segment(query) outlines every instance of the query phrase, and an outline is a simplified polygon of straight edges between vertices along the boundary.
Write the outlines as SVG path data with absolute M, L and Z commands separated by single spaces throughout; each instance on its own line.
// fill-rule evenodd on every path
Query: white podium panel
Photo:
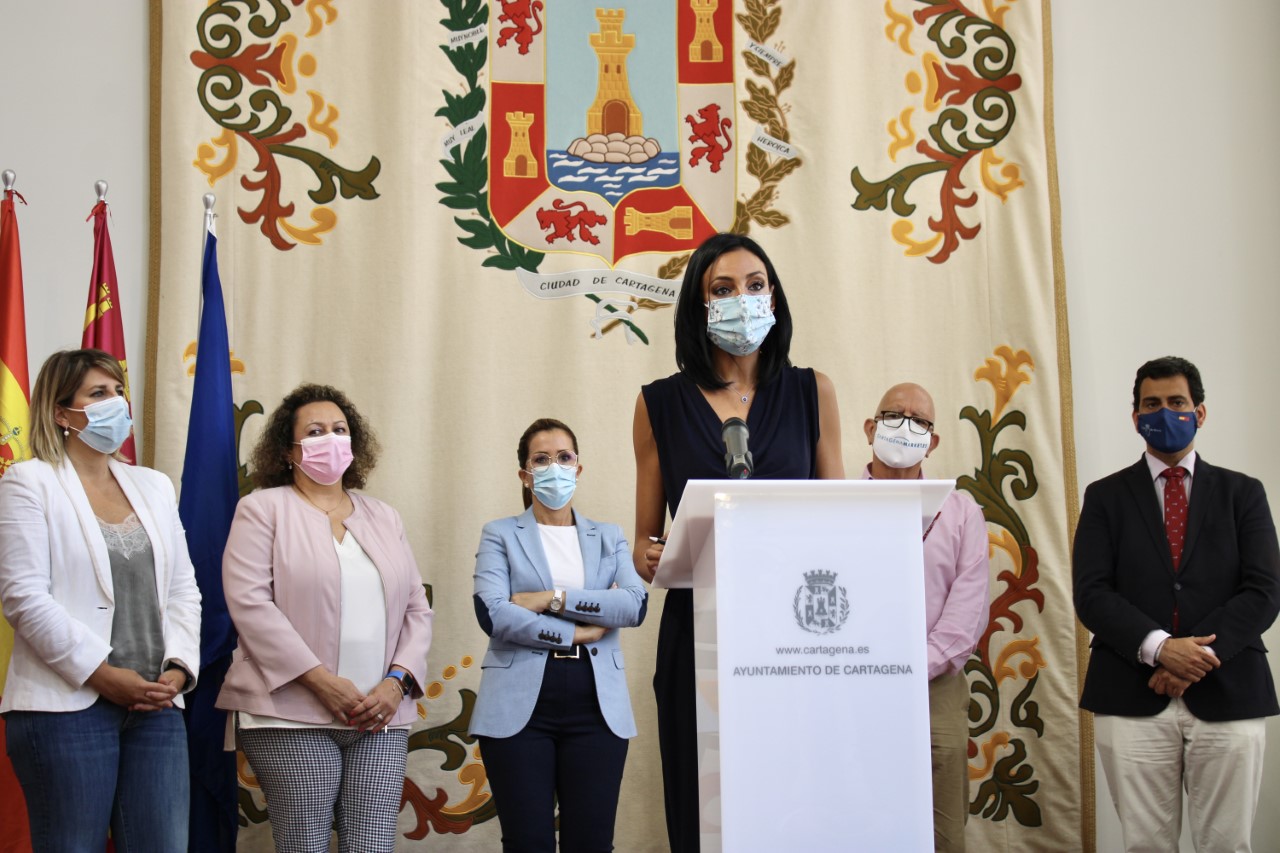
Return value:
M 693 587 L 703 851 L 929 851 L 933 848 L 928 698 L 923 598 L 922 534 L 955 484 L 949 481 L 692 481 L 687 488 L 655 585 Z

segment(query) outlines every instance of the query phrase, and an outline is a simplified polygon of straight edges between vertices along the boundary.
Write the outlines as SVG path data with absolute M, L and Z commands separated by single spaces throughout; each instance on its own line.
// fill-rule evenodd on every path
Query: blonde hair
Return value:
M 55 406 L 70 406 L 75 394 L 89 371 L 98 368 L 109 374 L 119 383 L 126 384 L 125 374 L 118 360 L 106 352 L 94 349 L 56 351 L 42 364 L 32 392 L 30 412 L 31 426 L 31 446 L 34 457 L 52 464 L 62 462 L 64 451 L 62 431 L 55 420 Z

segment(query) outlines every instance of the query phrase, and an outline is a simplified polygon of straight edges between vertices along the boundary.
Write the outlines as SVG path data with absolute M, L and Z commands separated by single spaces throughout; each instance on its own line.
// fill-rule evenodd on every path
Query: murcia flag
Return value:
M 99 200 L 92 209 L 89 218 L 94 220 L 94 257 L 81 347 L 100 349 L 114 356 L 120 363 L 125 376 L 125 395 L 132 405 L 124 334 L 119 305 L 119 291 L 107 220 L 108 208 L 105 201 Z M 136 461 L 134 440 L 131 435 L 120 448 L 120 453 L 132 462 Z

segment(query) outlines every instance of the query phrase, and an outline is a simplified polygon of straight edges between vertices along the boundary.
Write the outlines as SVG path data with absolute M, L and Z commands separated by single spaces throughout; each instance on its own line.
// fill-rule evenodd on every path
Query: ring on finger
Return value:
M 381 722 L 384 718 L 384 717 L 383 713 L 379 712 L 378 711 L 375 715 L 377 720 Z

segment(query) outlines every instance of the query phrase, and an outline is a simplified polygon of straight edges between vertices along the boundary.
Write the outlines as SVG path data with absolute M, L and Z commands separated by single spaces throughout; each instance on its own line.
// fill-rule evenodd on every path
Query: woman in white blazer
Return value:
M 556 851 L 556 807 L 559 803 L 560 851 L 610 851 L 628 739 L 636 735 L 617 628 L 640 625 L 645 615 L 648 596 L 634 568 L 621 528 L 588 519 L 572 509 L 572 498 L 580 472 L 576 437 L 565 423 L 541 418 L 527 429 L 517 445 L 525 513 L 491 522 L 484 527 L 475 570 L 475 606 L 480 625 L 491 636 L 470 729 L 478 738 L 502 830 L 504 851 Z
M 56 352 L 42 367 L 32 393 L 30 447 L 35 458 L 9 466 L 0 479 L 0 602 L 14 633 L 14 646 L 0 710 L 4 715 L 7 751 L 26 797 L 33 850 L 101 850 L 110 824 L 116 850 L 183 850 L 188 843 L 189 781 L 181 694 L 193 688 L 199 668 L 200 600 L 171 481 L 159 472 L 129 465 L 117 452 L 131 431 L 123 371 L 117 359 L 96 349 Z

